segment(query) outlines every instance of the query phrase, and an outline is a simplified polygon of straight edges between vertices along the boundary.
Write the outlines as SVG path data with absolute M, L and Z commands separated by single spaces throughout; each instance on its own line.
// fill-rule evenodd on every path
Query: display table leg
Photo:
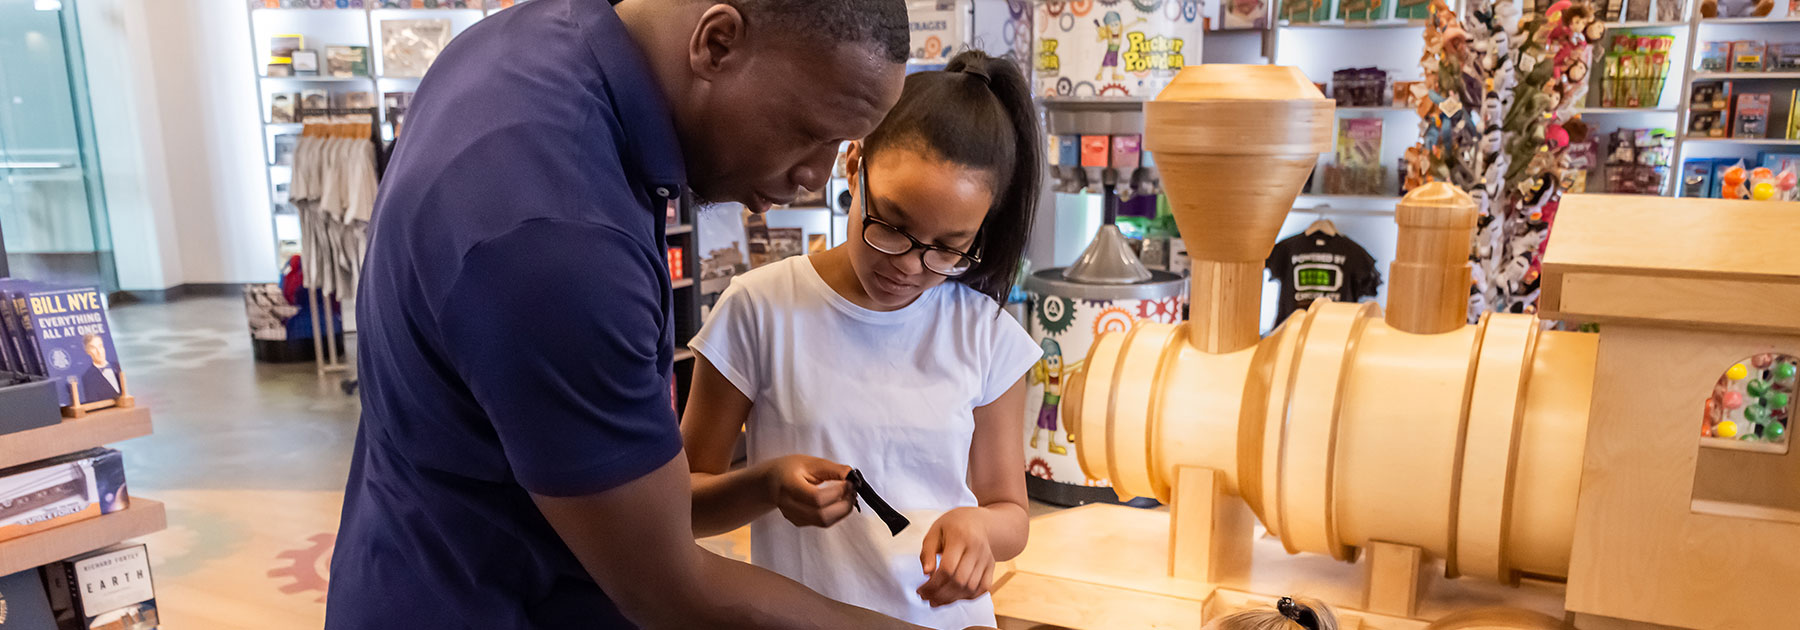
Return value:
M 1213 469 L 1185 467 L 1180 469 L 1173 491 L 1170 538 L 1169 575 L 1176 578 L 1217 584 L 1231 578 L 1242 578 L 1248 575 L 1252 552 L 1254 516 L 1242 499 L 1226 492 L 1223 474 Z
M 1421 592 L 1424 559 L 1423 550 L 1414 546 L 1374 541 L 1365 547 L 1364 556 L 1366 583 L 1366 608 L 1373 613 L 1410 618 L 1416 615 Z

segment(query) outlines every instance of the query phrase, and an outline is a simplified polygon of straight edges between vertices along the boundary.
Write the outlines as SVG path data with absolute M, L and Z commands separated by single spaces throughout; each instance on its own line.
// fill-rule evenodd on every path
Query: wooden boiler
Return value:
M 1318 302 L 1264 337 L 1257 332 L 1263 262 L 1318 155 L 1330 149 L 1335 107 L 1296 68 L 1207 64 L 1186 69 L 1147 109 L 1146 148 L 1154 153 L 1193 263 L 1191 320 L 1177 325 L 1147 323 L 1097 339 L 1062 402 L 1086 474 L 1110 481 L 1121 497 L 1152 496 L 1172 506 L 1168 513 L 1096 504 L 1035 519 L 1029 546 L 995 585 L 995 605 L 1009 627 L 1198 628 L 1209 618 L 1284 595 L 1314 595 L 1336 606 L 1347 627 L 1414 630 L 1468 608 L 1504 606 L 1546 613 L 1586 630 L 1787 627 L 1796 623 L 1780 603 L 1800 599 L 1800 455 L 1785 448 L 1786 416 L 1737 443 L 1709 437 L 1710 396 L 1754 370 L 1778 370 L 1800 352 L 1800 256 L 1800 210 L 1792 204 L 1583 195 L 1565 197 L 1543 271 L 1543 318 L 1598 324 L 1599 334 L 1551 330 L 1537 316 L 1495 314 L 1465 323 L 1475 203 L 1452 185 L 1415 188 L 1396 208 L 1400 232 L 1386 316 L 1373 304 Z M 1782 385 L 1759 380 L 1769 403 Z

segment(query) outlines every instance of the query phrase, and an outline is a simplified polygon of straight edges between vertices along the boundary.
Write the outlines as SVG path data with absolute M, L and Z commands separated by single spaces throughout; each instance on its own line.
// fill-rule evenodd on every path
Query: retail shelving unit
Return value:
M 134 495 L 127 509 L 0 542 L 0 574 L 7 575 L 160 531 L 167 526 L 166 512 L 162 502 Z M 65 419 L 56 425 L 0 436 L 0 469 L 148 435 L 152 432 L 149 410 L 143 406 L 91 412 L 81 419 Z
M 383 104 L 383 93 L 415 91 L 420 78 L 386 75 L 382 57 L 381 23 L 386 20 L 448 18 L 454 34 L 458 34 L 483 18 L 502 10 L 495 1 L 485 8 L 379 8 L 377 0 L 362 0 L 363 8 L 267 8 L 252 0 L 248 17 L 253 65 L 258 86 L 262 141 L 264 145 L 272 223 L 278 255 L 276 266 L 297 248 L 300 231 L 298 216 L 276 210 L 286 203 L 286 186 L 291 174 L 288 166 L 275 164 L 275 136 L 300 132 L 303 123 L 275 123 L 270 120 L 271 101 L 274 94 L 298 93 L 306 89 L 326 89 L 332 92 L 370 91 L 377 108 L 376 120 L 385 139 L 393 139 L 392 113 Z M 319 52 L 319 73 L 326 73 L 324 46 L 363 46 L 368 50 L 368 76 L 266 76 L 266 70 L 271 48 L 271 38 L 283 35 L 303 35 L 307 49 Z
M 1682 163 L 1692 158 L 1742 158 L 1748 163 L 1753 162 L 1758 152 L 1800 146 L 1800 139 L 1787 139 L 1786 126 L 1776 121 L 1786 121 L 1790 104 L 1787 95 L 1800 86 L 1800 72 L 1786 71 L 1742 72 L 1698 72 L 1700 57 L 1698 52 L 1703 42 L 1747 40 L 1770 42 L 1800 42 L 1800 15 L 1735 18 L 1701 18 L 1696 15 L 1687 26 L 1691 43 L 1685 63 L 1689 78 L 1681 84 L 1679 123 L 1674 183 L 1675 194 L 1687 195 L 1680 177 Z M 1730 81 L 1733 85 L 1732 99 L 1746 92 L 1771 94 L 1771 100 L 1767 131 L 1764 137 L 1691 137 L 1687 135 L 1694 112 L 1718 110 L 1692 107 L 1690 102 L 1694 84 L 1700 81 Z M 1788 3 L 1777 3 L 1776 12 L 1784 11 Z M 1728 116 L 1728 126 L 1735 126 L 1735 120 Z

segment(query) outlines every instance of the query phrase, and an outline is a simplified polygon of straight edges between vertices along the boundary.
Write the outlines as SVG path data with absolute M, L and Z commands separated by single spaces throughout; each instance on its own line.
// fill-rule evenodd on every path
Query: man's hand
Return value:
M 921 560 L 924 573 L 930 577 L 916 593 L 935 608 L 962 600 L 976 598 L 990 591 L 994 574 L 996 558 L 989 540 L 985 513 L 982 508 L 959 508 L 946 513 L 933 524 L 924 539 Z
M 853 491 L 845 479 L 852 468 L 829 460 L 805 455 L 789 455 L 771 460 L 764 465 L 764 475 L 772 501 L 786 519 L 798 527 L 830 527 L 848 516 L 854 505 Z

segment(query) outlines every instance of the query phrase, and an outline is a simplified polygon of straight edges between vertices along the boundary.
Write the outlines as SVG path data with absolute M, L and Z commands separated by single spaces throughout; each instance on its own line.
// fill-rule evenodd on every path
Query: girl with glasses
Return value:
M 682 431 L 693 477 L 695 534 L 712 536 L 752 522 L 752 560 L 833 598 L 935 629 L 997 625 L 989 598 L 996 562 L 1016 556 L 1025 546 L 1028 523 L 1023 450 L 1024 375 L 1043 353 L 1016 321 L 999 309 L 1012 288 L 1040 189 L 1041 138 L 1027 80 L 1013 63 L 968 51 L 952 59 L 945 70 L 911 74 L 897 104 L 873 133 L 848 149 L 854 200 L 847 243 L 822 253 L 783 260 L 735 278 L 690 346 L 698 355 Z M 855 484 L 844 481 L 852 469 L 913 524 L 895 534 L 869 510 L 853 514 Z M 747 464 L 733 471 L 730 460 L 741 431 L 747 442 Z

